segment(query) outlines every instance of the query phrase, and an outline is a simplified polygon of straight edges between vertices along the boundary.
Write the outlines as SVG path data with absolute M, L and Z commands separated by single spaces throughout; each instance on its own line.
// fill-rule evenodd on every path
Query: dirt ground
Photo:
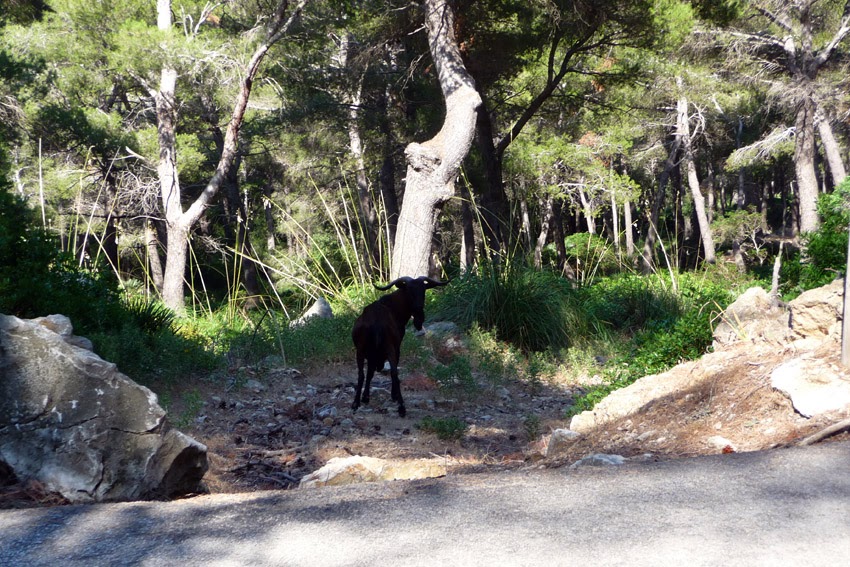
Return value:
M 788 445 L 837 421 L 838 417 L 808 419 L 795 412 L 788 398 L 770 386 L 771 371 L 794 354 L 788 350 L 740 345 L 723 366 L 711 368 L 711 378 L 690 389 L 657 401 L 635 415 L 612 422 L 583 437 L 555 456 L 544 456 L 551 431 L 569 427 L 568 409 L 582 389 L 599 380 L 599 376 L 555 377 L 544 383 L 507 382 L 495 385 L 480 377 L 480 388 L 475 394 L 442 391 L 433 380 L 420 373 L 400 372 L 408 414 L 401 419 L 389 397 L 389 376 L 375 375 L 371 406 L 350 411 L 355 381 L 354 365 L 324 366 L 300 372 L 280 369 L 256 375 L 240 387 L 223 392 L 213 387 L 201 393 L 205 405 L 185 431 L 209 446 L 210 470 L 206 479 L 211 493 L 289 488 L 333 457 L 356 455 L 402 460 L 440 456 L 450 463 L 449 474 L 462 474 L 497 467 L 560 467 L 593 453 L 613 453 L 628 457 L 667 459 L 717 453 L 766 449 Z M 460 420 L 469 426 L 460 440 L 443 440 L 421 428 L 423 418 Z M 819 354 L 826 364 L 838 365 L 839 352 L 828 348 Z M 674 368 L 669 379 L 677 380 L 677 373 L 694 373 L 693 365 Z
M 529 384 L 514 380 L 495 384 L 479 374 L 479 388 L 473 393 L 443 390 L 426 375 L 401 368 L 402 388 L 408 411 L 406 418 L 399 418 L 389 394 L 389 376 L 375 375 L 371 405 L 354 412 L 350 409 L 356 378 L 355 365 L 317 365 L 299 370 L 264 366 L 234 368 L 229 378 L 191 384 L 186 391 L 169 393 L 174 401 L 169 416 L 175 426 L 208 446 L 210 468 L 205 480 L 211 494 L 296 488 L 301 478 L 321 467 L 332 457 L 359 455 L 395 460 L 444 457 L 449 465 L 449 474 L 463 474 L 494 468 L 561 467 L 593 453 L 612 453 L 628 457 L 657 460 L 727 452 L 767 449 L 788 445 L 834 422 L 839 418 L 807 419 L 795 412 L 789 400 L 770 386 L 771 370 L 794 354 L 784 349 L 740 345 L 721 367 L 712 366 L 709 379 L 697 386 L 656 401 L 630 417 L 614 421 L 581 438 L 564 451 L 547 458 L 546 449 L 551 431 L 569 427 L 568 411 L 574 398 L 592 383 L 598 383 L 600 376 L 554 377 L 548 381 Z M 62 504 L 63 500 L 34 483 L 0 489 L 0 507 Z M 444 440 L 421 428 L 424 418 L 439 420 L 456 418 L 469 426 L 460 440 Z M 838 365 L 838 348 L 821 351 L 824 364 Z M 670 379 L 695 371 L 693 365 L 680 365 L 671 372 Z

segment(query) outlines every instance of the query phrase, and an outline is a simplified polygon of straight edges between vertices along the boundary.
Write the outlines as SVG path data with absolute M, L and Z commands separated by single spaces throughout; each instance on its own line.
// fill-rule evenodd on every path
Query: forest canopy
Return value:
M 688 271 L 727 262 L 740 271 L 769 272 L 777 255 L 789 258 L 786 281 L 797 286 L 807 257 L 792 259 L 824 225 L 819 197 L 832 194 L 846 177 L 850 1 L 756 0 L 477 1 L 195 0 L 6 0 L 0 23 L 0 146 L 6 192 L 35 212 L 30 221 L 55 239 L 70 263 L 109 276 L 118 288 L 162 302 L 177 314 L 233 301 L 249 309 L 270 301 L 295 310 L 317 297 L 339 295 L 347 286 L 388 280 L 398 275 L 448 277 L 514 261 L 552 272 L 577 285 L 614 272 Z

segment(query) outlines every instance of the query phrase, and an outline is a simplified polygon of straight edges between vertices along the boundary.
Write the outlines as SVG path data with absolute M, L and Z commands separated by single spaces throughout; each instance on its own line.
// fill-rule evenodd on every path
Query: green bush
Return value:
M 506 266 L 484 265 L 475 272 L 469 272 L 452 282 L 434 303 L 434 315 L 453 321 L 468 329 L 475 325 L 486 330 L 492 330 L 498 339 L 510 343 L 525 352 L 566 348 L 573 333 L 579 335 L 586 334 L 591 324 L 577 303 L 577 296 L 568 281 L 551 272 L 537 270 L 520 263 L 509 262 Z
M 698 358 L 709 350 L 713 339 L 713 327 L 722 310 L 734 299 L 734 292 L 726 285 L 701 279 L 686 273 L 679 278 L 679 292 L 672 296 L 678 304 L 677 309 L 665 312 L 670 316 L 664 316 L 665 310 L 658 311 L 654 317 L 646 319 L 643 326 L 634 332 L 630 345 L 606 364 L 607 382 L 586 392 L 575 401 L 569 413 L 574 414 L 590 409 L 611 392 L 628 385 L 641 377 L 665 371 L 681 362 Z
M 423 431 L 435 434 L 440 440 L 458 440 L 462 438 L 468 429 L 468 425 L 456 417 L 440 418 L 434 418 L 430 416 L 426 416 L 419 422 L 418 427 Z
M 610 328 L 621 331 L 633 331 L 646 325 L 673 320 L 680 316 L 682 310 L 679 298 L 672 290 L 670 285 L 659 279 L 635 275 L 622 275 L 600 280 L 592 285 L 582 288 L 585 308 L 589 316 L 605 323 Z
M 578 232 L 565 237 L 565 246 L 568 263 L 572 266 L 579 280 L 584 282 L 593 280 L 598 276 L 613 274 L 619 270 L 619 264 L 616 253 L 610 243 L 602 237 L 584 232 Z
M 804 254 L 798 254 L 783 266 L 782 273 L 784 282 L 783 289 L 792 295 L 830 283 L 838 274 L 843 274 L 846 268 L 848 237 L 848 226 L 850 226 L 850 209 L 847 204 L 850 199 L 850 177 L 832 192 L 819 197 L 817 208 L 821 219 L 821 226 L 815 231 L 803 235 Z

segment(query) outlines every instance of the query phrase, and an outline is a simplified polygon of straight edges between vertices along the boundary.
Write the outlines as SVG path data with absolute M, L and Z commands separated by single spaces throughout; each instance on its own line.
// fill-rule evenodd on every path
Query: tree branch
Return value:
M 236 156 L 238 149 L 238 137 L 250 96 L 254 79 L 259 69 L 260 64 L 271 46 L 286 34 L 309 0 L 300 0 L 287 19 L 284 20 L 289 3 L 287 0 L 281 0 L 270 24 L 267 29 L 266 40 L 257 47 L 247 65 L 245 75 L 242 80 L 240 91 L 232 112 L 225 136 L 222 153 L 215 172 L 203 191 L 187 210 L 185 216 L 192 225 L 202 214 L 205 208 L 219 190 Z
M 837 46 L 850 32 L 850 0 L 845 5 L 838 30 L 830 41 L 817 55 L 814 62 L 816 70 L 819 68 L 828 61 Z

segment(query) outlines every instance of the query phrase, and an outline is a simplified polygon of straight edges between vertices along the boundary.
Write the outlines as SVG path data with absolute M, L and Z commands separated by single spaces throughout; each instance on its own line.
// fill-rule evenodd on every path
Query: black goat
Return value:
M 400 347 L 408 320 L 412 317 L 415 330 L 421 330 L 424 320 L 425 291 L 432 287 L 445 285 L 445 283 L 425 277 L 413 278 L 405 276 L 395 280 L 384 287 L 375 286 L 380 290 L 387 290 L 396 285 L 397 290 L 380 298 L 365 308 L 353 325 L 352 338 L 355 346 L 358 370 L 358 380 L 352 409 L 356 410 L 361 404 L 369 404 L 371 381 L 376 370 L 388 361 L 390 365 L 391 383 L 391 398 L 398 403 L 398 414 L 403 417 L 406 413 L 397 370 L 399 359 Z M 367 371 L 364 378 L 364 362 L 368 362 Z

